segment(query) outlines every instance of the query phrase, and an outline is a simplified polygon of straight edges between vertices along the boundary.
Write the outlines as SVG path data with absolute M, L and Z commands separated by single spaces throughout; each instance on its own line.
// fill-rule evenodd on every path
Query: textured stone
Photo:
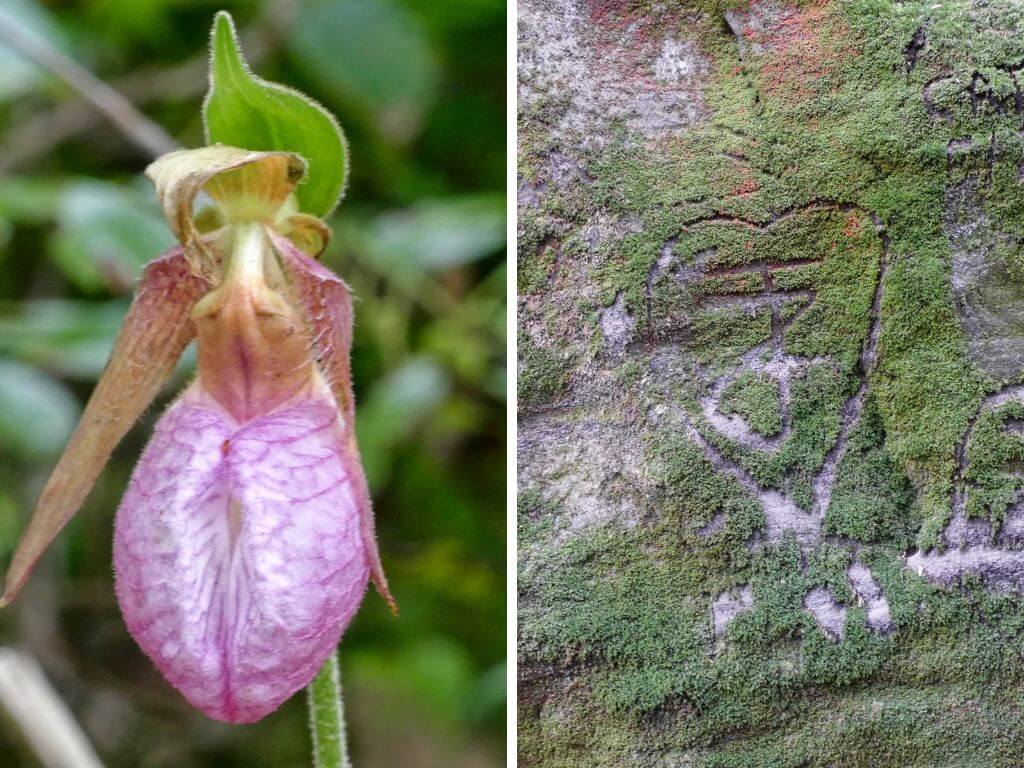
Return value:
M 520 168 L 531 187 L 520 203 L 520 231 L 542 230 L 558 243 L 558 265 L 518 303 L 521 336 L 564 363 L 564 388 L 520 406 L 518 472 L 521 497 L 520 620 L 521 765 L 780 767 L 995 766 L 1024 764 L 1019 614 L 1024 605 L 1024 211 L 1019 204 L 1024 152 L 1024 19 L 1015 3 L 845 2 L 688 4 L 525 0 L 520 16 Z M 533 253 L 520 252 L 520 270 L 533 267 Z

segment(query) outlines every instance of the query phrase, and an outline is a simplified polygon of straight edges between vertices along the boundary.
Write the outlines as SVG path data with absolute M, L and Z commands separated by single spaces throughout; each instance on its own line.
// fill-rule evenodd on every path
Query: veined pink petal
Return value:
M 345 283 L 324 266 L 309 257 L 283 236 L 268 229 L 268 235 L 281 260 L 307 324 L 320 367 L 349 427 L 345 455 L 359 504 L 362 530 L 375 589 L 397 615 L 397 605 L 390 592 L 380 558 L 376 539 L 374 517 L 368 487 L 362 467 L 354 430 L 355 403 L 351 379 L 350 352 L 352 341 L 353 313 L 351 291 Z
M 369 576 L 367 551 L 361 532 L 359 488 L 353 481 L 344 426 L 333 399 L 321 383 L 311 395 L 239 426 L 217 402 L 194 383 L 164 414 L 133 475 L 116 518 L 114 553 L 117 595 L 128 630 L 165 676 L 195 706 L 212 718 L 230 722 L 251 722 L 265 716 L 311 680 L 335 646 L 362 599 Z

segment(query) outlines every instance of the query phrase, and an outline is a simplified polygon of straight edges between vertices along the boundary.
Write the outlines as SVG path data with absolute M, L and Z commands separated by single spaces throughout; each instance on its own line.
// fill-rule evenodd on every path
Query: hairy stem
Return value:
M 332 653 L 307 689 L 313 749 L 313 768 L 351 768 L 344 719 L 344 709 L 340 681 L 340 671 L 337 653 Z

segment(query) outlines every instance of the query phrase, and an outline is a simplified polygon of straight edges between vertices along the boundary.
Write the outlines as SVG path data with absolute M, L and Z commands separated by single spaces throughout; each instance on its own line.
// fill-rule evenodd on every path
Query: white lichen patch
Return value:
M 598 251 L 602 245 L 616 242 L 631 234 L 636 234 L 642 231 L 642 224 L 638 217 L 632 214 L 621 216 L 613 216 L 603 211 L 599 211 L 580 227 L 580 238 L 592 252 Z
M 656 78 L 663 83 L 671 85 L 682 85 L 688 83 L 696 76 L 702 75 L 705 71 L 698 71 L 703 61 L 695 45 L 691 41 L 666 39 L 662 45 L 661 51 L 653 63 L 653 70 Z

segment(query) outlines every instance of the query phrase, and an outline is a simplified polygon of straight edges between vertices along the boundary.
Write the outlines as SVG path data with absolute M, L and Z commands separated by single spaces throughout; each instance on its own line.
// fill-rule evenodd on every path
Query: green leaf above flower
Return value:
M 220 11 L 215 18 L 211 39 L 210 88 L 202 108 L 208 143 L 220 143 L 256 151 L 285 151 L 295 153 L 305 159 L 308 167 L 306 178 L 295 191 L 301 211 L 322 218 L 334 210 L 343 195 L 348 171 L 347 145 L 343 132 L 334 117 L 316 101 L 290 88 L 263 80 L 253 75 L 243 57 L 232 19 L 228 13 Z

